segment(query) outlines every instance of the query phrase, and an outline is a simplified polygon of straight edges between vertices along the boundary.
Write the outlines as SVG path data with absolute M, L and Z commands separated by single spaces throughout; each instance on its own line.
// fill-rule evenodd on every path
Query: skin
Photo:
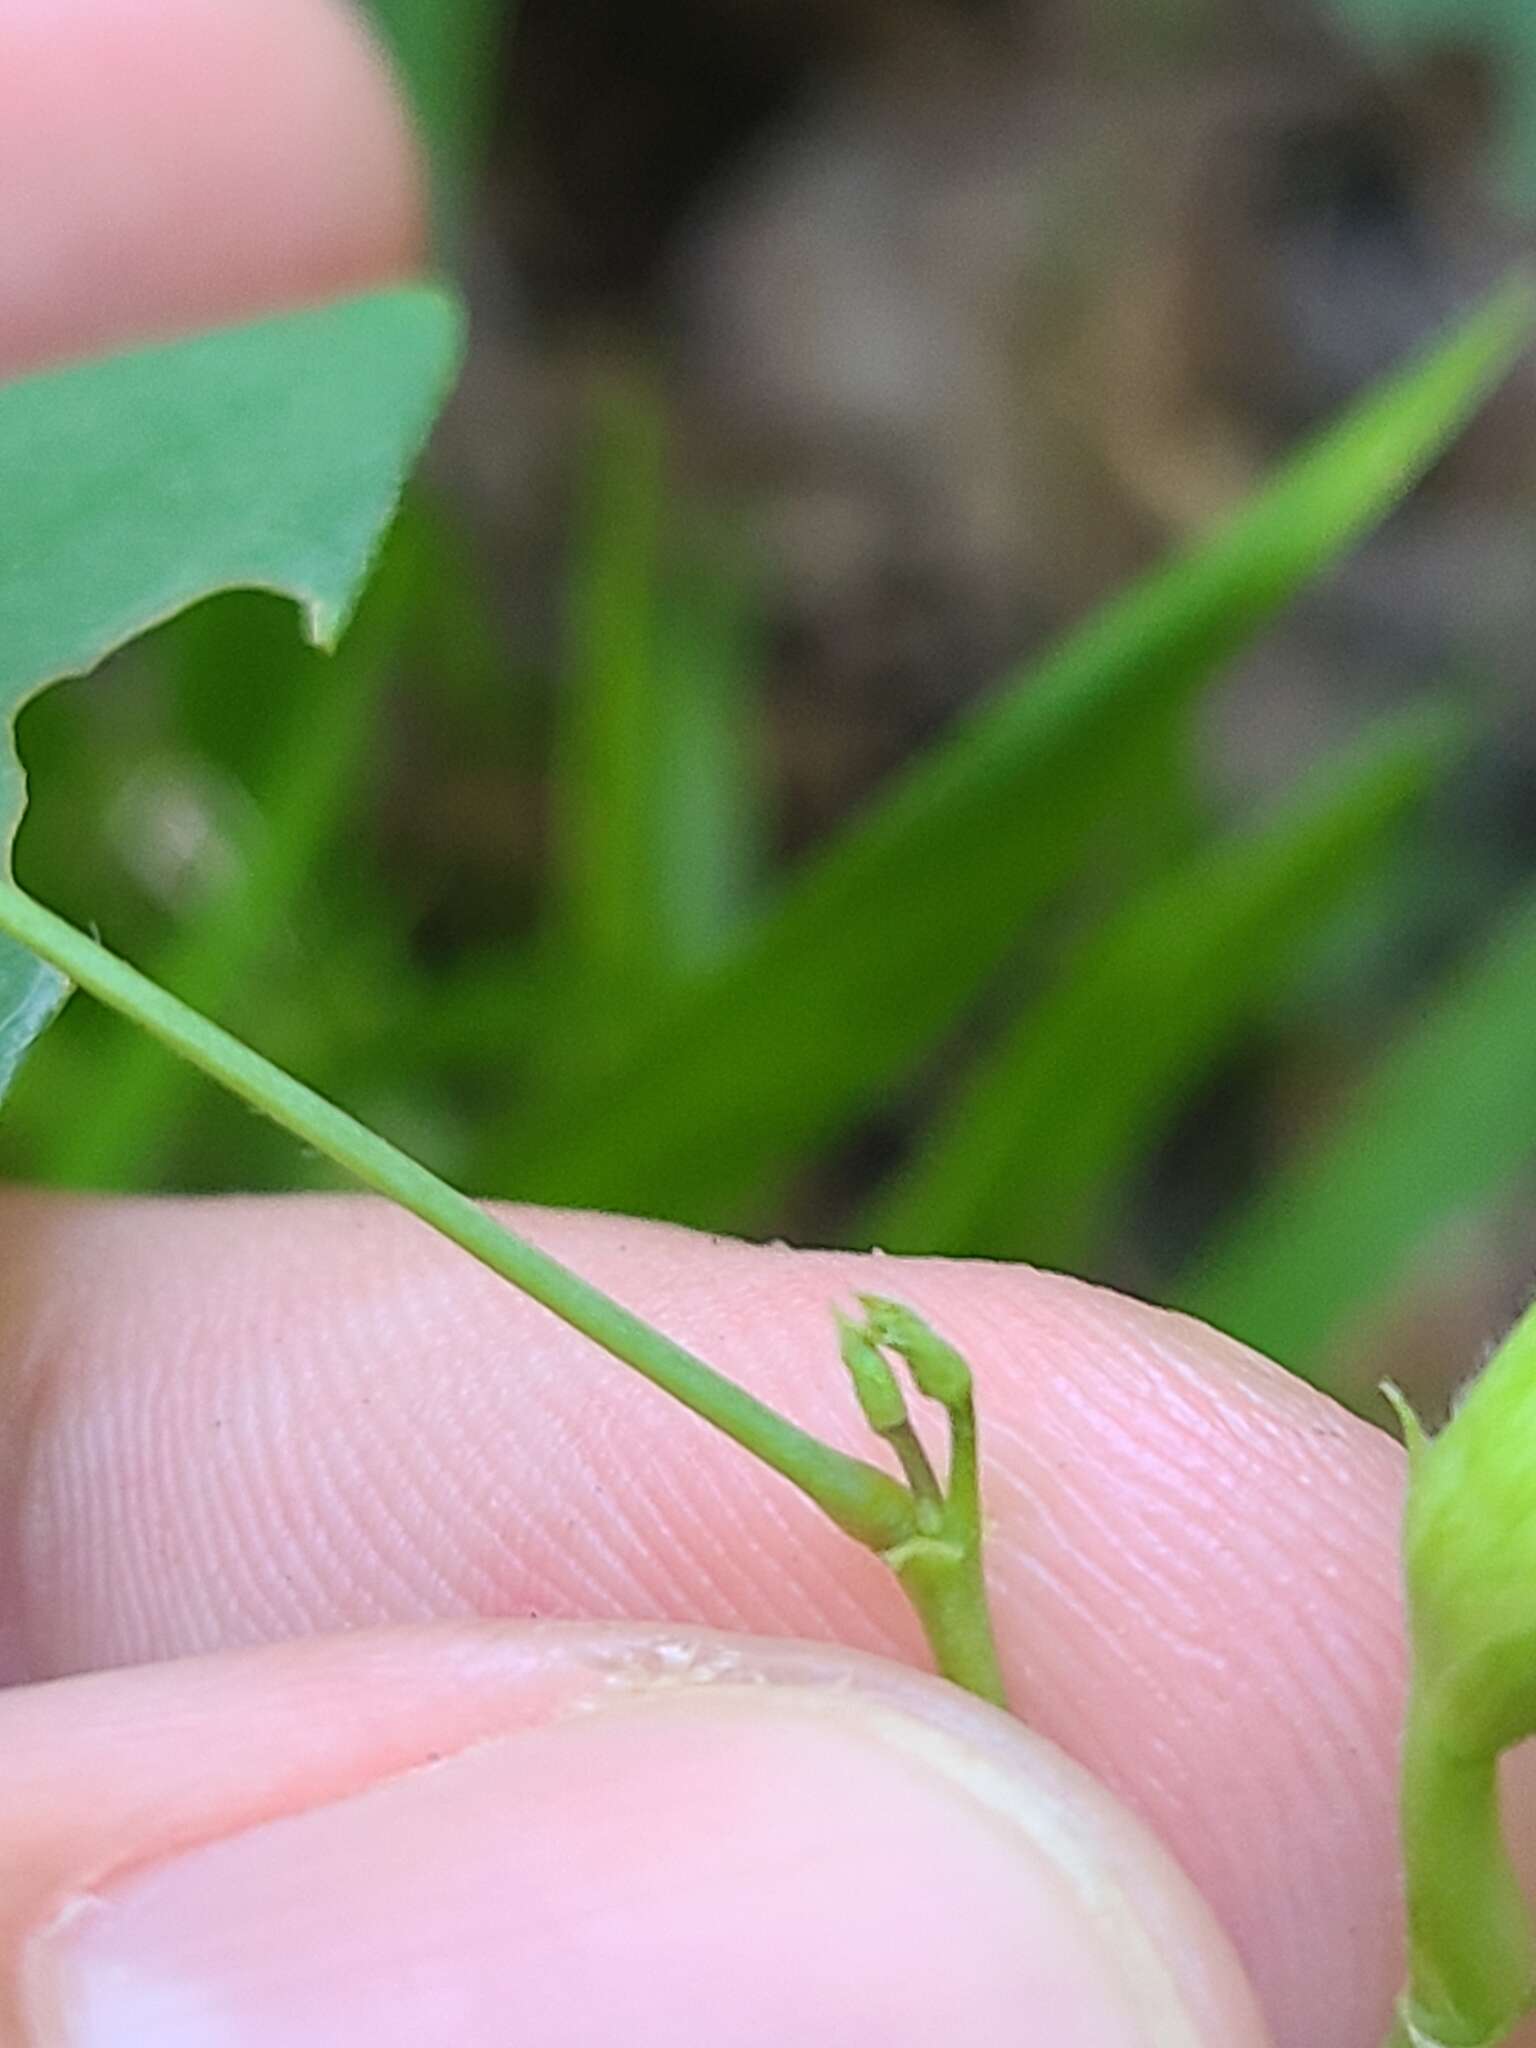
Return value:
M 383 60 L 345 10 L 307 0 L 81 0 L 4 0 L 0 28 L 0 370 L 11 373 L 54 359 L 325 297 L 397 275 L 420 255 L 423 192 L 405 121 Z
M 516 1225 L 818 1431 L 862 1449 L 827 1310 L 865 1286 L 908 1300 L 969 1355 L 980 1382 L 1000 1645 L 1029 1733 L 922 1675 L 922 1646 L 890 1580 L 779 1482 L 407 1219 L 366 1201 L 95 1202 L 0 1194 L 0 2043 L 5 2048 L 417 2042 L 560 2044 L 1022 2042 L 1365 2048 L 1381 2036 L 1399 1967 L 1392 1773 L 1404 1667 L 1396 1565 L 1402 1465 L 1393 1444 L 1209 1329 L 1076 1283 L 1015 1268 L 762 1250 L 615 1219 L 517 1212 Z M 420 257 L 421 182 L 383 66 L 347 15 L 313 0 L 7 0 L 0 27 L 0 363 L 11 368 L 408 272 Z M 1515 1785 L 1522 1837 L 1536 1841 L 1536 1799 Z

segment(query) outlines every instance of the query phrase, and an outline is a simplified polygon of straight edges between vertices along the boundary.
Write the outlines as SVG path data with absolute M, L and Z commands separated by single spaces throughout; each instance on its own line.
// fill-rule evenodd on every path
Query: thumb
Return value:
M 1261 2029 L 1239 1970 L 1203 1904 L 1152 1838 L 1077 1766 L 1006 1718 L 920 1675 L 831 1650 L 653 1630 L 484 1626 L 342 1638 L 23 1689 L 0 1700 L 0 1750 L 21 1786 L 0 1827 L 0 1948 L 15 2015 L 0 2037 L 31 2048 L 415 2048 L 428 2041 L 468 2048 L 638 2048 L 709 2041 L 713 2048 L 876 2048 L 961 2038 L 972 2048 L 1039 2040 L 1085 2048 L 1259 2048 Z

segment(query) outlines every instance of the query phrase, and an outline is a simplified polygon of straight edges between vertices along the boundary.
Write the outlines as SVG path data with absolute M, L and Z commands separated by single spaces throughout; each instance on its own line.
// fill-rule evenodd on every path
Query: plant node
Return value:
M 913 1506 L 913 1533 L 879 1552 L 899 1579 L 915 1607 L 943 1675 L 996 1704 L 1007 1704 L 987 1603 L 982 1557 L 983 1536 L 972 1375 L 964 1358 L 911 1309 L 885 1297 L 860 1296 L 867 1320 L 861 1325 L 838 1313 L 841 1352 L 866 1421 L 891 1447 L 902 1466 Z M 949 1422 L 950 1452 L 946 1480 L 941 1483 L 911 1421 L 903 1392 L 886 1352 L 902 1360 L 918 1393 L 944 1408 Z

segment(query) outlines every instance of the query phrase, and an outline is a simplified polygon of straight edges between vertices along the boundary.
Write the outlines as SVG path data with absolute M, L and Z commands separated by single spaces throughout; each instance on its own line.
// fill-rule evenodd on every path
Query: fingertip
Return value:
M 903 1278 L 912 1299 L 974 1362 L 987 1433 L 989 1497 L 996 1529 L 991 1574 L 1021 1712 L 1129 1802 L 1171 1848 L 1219 1913 L 1253 1979 L 1277 2040 L 1349 2048 L 1378 2036 L 1402 1971 L 1395 1793 L 1404 1661 L 1399 1543 L 1404 1460 L 1392 1440 L 1227 1336 L 1193 1320 L 1068 1278 L 994 1266 L 917 1262 Z
M 541 2048 L 707 2036 L 723 2048 L 766 2048 L 787 2039 L 853 2048 L 962 2037 L 975 2048 L 1006 2048 L 1026 2034 L 1076 2048 L 1259 2048 L 1262 2032 L 1250 1991 L 1204 1905 L 1164 1853 L 1088 1776 L 1018 1725 L 921 1677 L 839 1653 L 671 1632 L 509 1629 L 366 1639 L 56 1687 L 31 1744 L 68 1751 L 74 1701 L 116 1702 L 138 1768 L 135 1795 L 94 1799 L 61 1755 L 51 1795 L 21 1801 L 16 1824 L 53 1837 L 24 1862 L 64 1880 L 42 1916 L 35 1891 L 19 1953 L 23 2011 L 54 2048 L 351 2043 L 385 2048 L 450 2037 L 463 2048 L 505 2041 L 509 2013 Z M 370 1676 L 394 1696 L 374 1720 L 395 1723 L 394 1767 L 361 1773 L 345 1713 L 331 1734 L 333 1782 L 327 1793 L 314 1714 Z M 250 1812 L 251 1786 L 269 1778 L 277 1811 Z M 56 1838 L 74 1825 L 71 1859 L 60 1868 Z M 283 1750 L 303 1774 L 282 1790 Z M 195 1722 L 201 1770 L 184 1765 Z
M 360 289 L 406 273 L 420 260 L 424 236 L 423 178 L 415 143 L 384 57 L 352 6 L 336 0 L 52 0 L 12 0 L 0 13 L 0 374 Z
M 891 1576 L 786 1486 L 495 1279 L 384 1206 L 346 1201 L 108 1204 L 13 1197 L 4 1234 L 14 1355 L 32 1366 L 30 1405 L 11 1596 L 17 1668 L 51 1673 L 389 1619 L 460 1613 L 667 1617 L 768 1634 L 816 1636 L 920 1660 L 922 1643 Z M 831 1305 L 874 1287 L 911 1305 L 976 1370 L 998 1632 L 1019 1710 L 1136 1809 L 1188 1871 L 1237 1945 L 1279 2043 L 1356 2048 L 1384 2024 L 1401 1968 L 1394 1785 L 1404 1663 L 1396 1548 L 1403 1461 L 1391 1441 L 1202 1326 L 1066 1279 L 980 1262 L 868 1259 L 741 1245 L 616 1218 L 515 1211 L 514 1227 L 821 1437 L 867 1449 L 837 1350 Z

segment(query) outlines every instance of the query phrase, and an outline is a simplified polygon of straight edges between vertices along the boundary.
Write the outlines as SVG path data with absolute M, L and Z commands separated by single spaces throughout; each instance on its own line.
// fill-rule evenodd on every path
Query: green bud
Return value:
M 912 1309 L 880 1297 L 866 1295 L 859 1297 L 869 1316 L 868 1330 L 875 1342 L 897 1352 L 906 1362 L 920 1393 L 954 1410 L 970 1403 L 972 1392 L 971 1370 L 958 1352 L 941 1338 Z
M 1491 1755 L 1536 1732 L 1536 1313 L 1522 1321 L 1460 1401 L 1446 1427 L 1432 1440 L 1405 1424 L 1412 1465 L 1405 1523 L 1405 1565 L 1416 1662 L 1416 1684 L 1444 1739 L 1465 1755 Z
M 861 1409 L 872 1430 L 886 1437 L 908 1421 L 907 1411 L 900 1387 L 889 1365 L 864 1328 L 838 1312 L 837 1317 L 841 1355 L 850 1374 Z

